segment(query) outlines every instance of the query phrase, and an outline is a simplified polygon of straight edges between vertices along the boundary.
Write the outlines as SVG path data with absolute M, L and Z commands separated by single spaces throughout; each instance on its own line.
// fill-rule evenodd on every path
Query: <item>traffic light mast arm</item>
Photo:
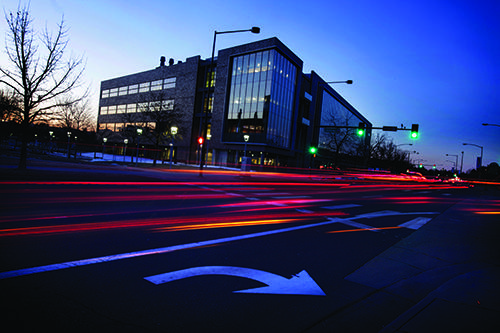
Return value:
M 411 131 L 411 129 L 404 127 L 406 128 L 399 128 L 395 126 L 384 126 L 382 127 L 366 127 L 366 129 L 371 129 L 387 131 Z M 340 128 L 353 129 L 357 129 L 360 127 L 356 126 L 343 126 L 325 125 L 321 125 L 320 128 Z

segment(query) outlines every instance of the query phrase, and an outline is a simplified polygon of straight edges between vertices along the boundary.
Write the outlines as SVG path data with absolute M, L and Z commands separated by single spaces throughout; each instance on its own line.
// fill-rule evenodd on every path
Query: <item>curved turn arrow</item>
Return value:
M 327 296 L 305 270 L 288 279 L 279 275 L 259 270 L 241 267 L 225 266 L 204 266 L 197 267 L 145 277 L 145 279 L 155 284 L 160 284 L 191 277 L 203 275 L 226 275 L 247 278 L 259 281 L 268 286 L 238 291 L 234 293 L 251 293 L 274 294 L 312 295 Z

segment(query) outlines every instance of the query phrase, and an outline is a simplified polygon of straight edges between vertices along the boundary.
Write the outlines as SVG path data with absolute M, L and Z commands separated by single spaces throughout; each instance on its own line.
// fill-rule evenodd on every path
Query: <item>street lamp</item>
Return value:
M 171 130 L 172 137 L 172 141 L 170 145 L 171 149 L 170 150 L 170 170 L 172 165 L 172 161 L 174 150 L 173 151 L 175 136 L 177 134 L 178 130 L 179 129 L 175 126 L 172 126 L 170 130 Z
M 446 156 L 454 156 L 456 157 L 455 166 L 455 172 L 457 171 L 458 163 L 458 154 L 446 154 Z
M 219 31 L 214 31 L 214 35 L 212 52 L 211 59 L 208 76 L 208 89 L 211 90 L 214 58 L 215 53 L 216 39 L 217 34 L 224 34 L 246 32 L 251 32 L 255 34 L 260 34 L 260 27 L 253 27 L 249 29 L 238 30 L 224 31 L 217 32 Z M 203 132 L 201 137 L 203 138 L 203 142 L 207 140 L 208 124 L 208 110 L 204 108 L 203 117 Z M 202 176 L 203 165 L 205 160 L 206 145 L 202 145 L 201 149 L 200 166 L 200 176 Z M 212 109 L 213 105 L 214 98 L 212 98 Z M 209 106 L 207 104 L 207 109 Z
M 467 143 L 463 143 L 464 147 L 465 145 L 469 145 L 477 147 L 481 149 L 481 155 L 480 159 L 476 165 L 476 169 L 477 167 L 478 169 L 482 166 L 483 154 L 483 146 L 477 145 L 478 144 Z
M 124 139 L 124 151 L 123 158 L 123 162 L 125 162 L 126 151 L 127 149 L 128 139 Z
M 140 135 L 141 135 L 143 131 L 142 128 L 138 128 L 136 129 L 137 133 L 137 144 L 136 157 L 136 161 L 135 165 L 137 166 L 138 162 L 139 149 L 140 139 Z
M 67 150 L 67 157 L 69 160 L 70 156 L 70 144 L 71 132 L 68 131 L 67 134 L 68 139 Z
M 482 123 L 483 126 L 495 126 L 500 127 L 500 124 L 494 124 Z
M 325 83 L 330 84 L 335 84 L 342 83 L 349 84 L 353 84 L 353 80 L 347 80 L 345 81 L 330 81 Z
M 247 134 L 246 133 L 243 137 L 245 142 L 244 155 L 245 158 L 246 156 L 247 147 L 247 143 L 249 140 L 250 136 Z
M 107 138 L 103 138 L 103 144 L 102 159 L 104 160 L 105 149 L 105 145 L 107 141 Z

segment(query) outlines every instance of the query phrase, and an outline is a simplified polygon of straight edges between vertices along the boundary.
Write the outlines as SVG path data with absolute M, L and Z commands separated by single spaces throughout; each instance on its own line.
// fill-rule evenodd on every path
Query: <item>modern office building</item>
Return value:
M 131 142 L 138 142 L 134 136 L 136 128 L 143 128 L 143 133 L 154 132 L 164 135 L 165 140 L 148 139 L 145 134 L 141 135 L 139 144 L 169 152 L 172 141 L 170 126 L 179 128 L 174 142 L 175 160 L 194 164 L 200 160 L 201 149 L 197 138 L 206 136 L 206 163 L 220 165 L 238 165 L 243 155 L 250 157 L 254 165 L 273 166 L 308 167 L 311 163 L 309 147 L 318 147 L 324 160 L 332 151 L 349 152 L 361 143 L 369 144 L 371 133 L 368 129 L 365 137 L 357 138 L 354 130 L 345 127 L 357 126 L 361 121 L 369 130 L 371 123 L 334 90 L 330 85 L 314 72 L 303 73 L 303 61 L 276 37 L 220 50 L 212 65 L 211 59 L 204 60 L 197 56 L 176 63 L 172 58 L 167 65 L 163 56 L 160 61 L 160 66 L 151 70 L 103 81 L 101 87 L 98 122 L 100 133 L 119 144 L 126 138 Z M 346 135 L 351 139 L 342 141 L 342 148 L 335 136 Z

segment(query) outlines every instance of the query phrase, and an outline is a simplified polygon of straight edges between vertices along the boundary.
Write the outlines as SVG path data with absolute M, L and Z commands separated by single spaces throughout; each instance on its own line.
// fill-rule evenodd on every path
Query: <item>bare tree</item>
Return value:
M 91 130 L 94 128 L 95 118 L 90 111 L 89 102 L 87 99 L 76 102 L 72 102 L 71 96 L 69 101 L 65 102 L 63 101 L 60 106 L 54 114 L 56 123 L 57 124 L 62 127 L 74 129 L 79 130 Z
M 19 121 L 19 111 L 21 110 L 20 106 L 21 102 L 20 99 L 16 95 L 16 94 L 11 92 L 0 90 L 0 121 Z
M 144 127 L 148 129 L 145 135 L 153 144 L 157 152 L 160 145 L 165 145 L 172 137 L 171 129 L 173 125 L 179 128 L 178 137 L 179 139 L 182 134 L 182 127 L 180 126 L 183 122 L 183 115 L 178 108 L 175 107 L 174 101 L 167 98 L 163 92 L 152 93 L 142 96 L 142 99 L 139 104 L 138 110 L 142 115 L 141 119 L 144 123 Z M 155 153 L 154 164 L 156 164 L 156 155 Z
M 335 163 L 338 163 L 341 154 L 348 154 L 355 153 L 357 136 L 353 130 L 349 128 L 344 128 L 347 127 L 352 126 L 352 123 L 357 121 L 357 118 L 351 113 L 347 111 L 331 109 L 326 111 L 322 116 L 321 122 L 324 127 L 321 131 L 319 140 L 321 148 L 325 148 L 334 152 Z
M 27 150 L 27 132 L 31 124 L 42 118 L 46 119 L 51 117 L 56 107 L 77 102 L 78 98 L 74 100 L 62 99 L 69 93 L 76 88 L 81 86 L 82 77 L 84 68 L 83 58 L 64 57 L 68 41 L 68 31 L 62 18 L 54 35 L 46 29 L 40 34 L 34 30 L 29 5 L 22 7 L 20 5 L 15 13 L 11 12 L 4 14 L 8 27 L 6 38 L 6 52 L 10 61 L 10 68 L 4 66 L 0 67 L 0 83 L 5 84 L 17 94 L 22 100 L 20 116 L 22 132 L 22 145 L 19 166 L 20 170 L 26 168 Z

